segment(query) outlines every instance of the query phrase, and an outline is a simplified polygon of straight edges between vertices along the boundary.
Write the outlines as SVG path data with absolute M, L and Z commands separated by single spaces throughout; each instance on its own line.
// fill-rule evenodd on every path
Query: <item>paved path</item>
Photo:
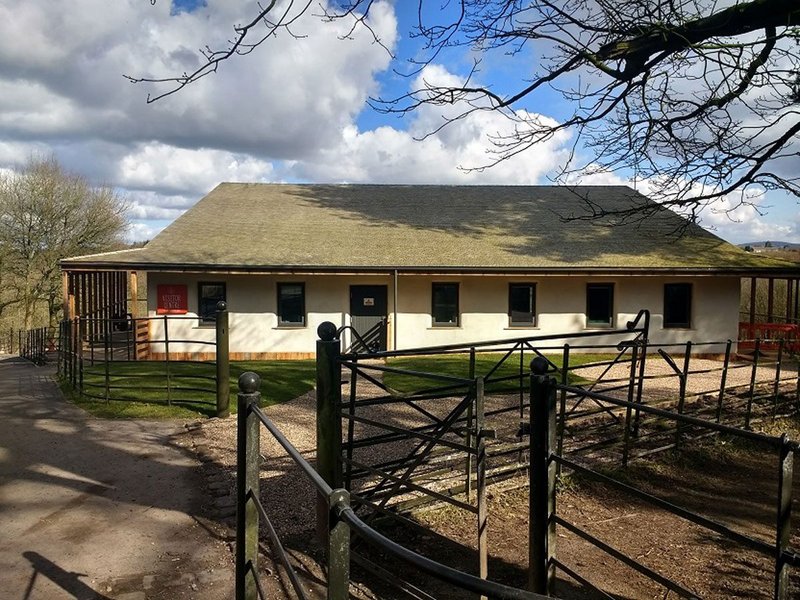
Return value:
M 220 600 L 233 598 L 231 554 L 215 526 L 201 517 L 202 477 L 198 461 L 180 444 L 189 442 L 184 428 L 175 422 L 113 421 L 92 418 L 79 408 L 63 400 L 52 379 L 52 368 L 33 366 L 20 358 L 0 359 L 0 598 L 11 600 L 111 599 L 118 600 L 170 600 L 187 599 Z

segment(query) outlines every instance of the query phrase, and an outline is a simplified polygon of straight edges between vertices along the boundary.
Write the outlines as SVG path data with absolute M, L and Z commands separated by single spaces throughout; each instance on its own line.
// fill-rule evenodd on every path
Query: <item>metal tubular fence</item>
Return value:
M 341 414 L 346 430 L 343 457 L 344 483 L 350 491 L 355 505 L 376 515 L 418 507 L 427 501 L 444 502 L 474 515 L 478 522 L 479 572 L 483 572 L 487 553 L 485 535 L 485 487 L 488 481 L 507 479 L 529 468 L 522 454 L 528 450 L 523 435 L 527 430 L 527 371 L 525 357 L 538 357 L 560 373 L 564 382 L 570 381 L 576 368 L 594 367 L 604 372 L 591 386 L 597 385 L 612 367 L 629 365 L 635 375 L 642 369 L 645 355 L 637 349 L 646 345 L 649 316 L 643 312 L 623 330 L 579 333 L 575 337 L 580 341 L 616 336 L 620 343 L 584 345 L 579 349 L 614 351 L 610 359 L 569 362 L 569 347 L 541 345 L 566 336 L 539 336 L 487 342 L 467 346 L 455 345 L 380 353 L 341 355 L 340 364 L 350 377 L 350 394 Z M 449 355 L 454 362 L 462 358 L 469 361 L 462 377 L 365 362 L 377 356 L 390 360 Z M 418 419 L 414 426 L 398 426 L 370 413 L 381 411 L 404 411 Z M 487 391 L 493 395 L 514 394 L 518 400 L 501 406 L 484 401 Z M 399 392 L 385 382 L 390 378 L 414 380 L 413 391 Z M 628 388 L 631 380 L 627 377 L 620 381 L 605 381 L 603 389 Z M 513 435 L 504 432 L 502 443 L 486 444 L 498 436 L 498 427 L 508 428 L 508 420 L 514 425 Z M 371 385 L 378 392 L 362 399 L 357 392 L 360 384 Z M 543 353 L 555 351 L 563 356 L 561 368 Z M 377 462 L 368 458 L 378 448 L 391 457 Z M 563 439 L 564 418 L 557 425 L 559 445 Z M 357 429 L 370 430 L 369 435 L 357 436 Z M 580 397 L 572 408 L 573 413 L 584 399 Z M 481 373 L 476 378 L 476 366 L 479 362 Z M 466 494 L 463 500 L 454 497 L 462 493 Z M 562 407 L 567 396 L 561 396 Z
M 108 403 L 114 401 L 164 403 L 169 406 L 174 405 L 215 406 L 217 417 L 229 414 L 229 383 L 228 320 L 227 307 L 223 301 L 218 307 L 214 328 L 206 339 L 198 339 L 190 333 L 198 318 L 168 315 L 150 317 L 103 319 L 92 317 L 79 317 L 61 323 L 58 332 L 59 359 L 58 374 L 79 396 Z M 214 360 L 188 360 L 180 357 L 190 354 L 186 349 L 209 349 Z
M 627 366 L 636 375 L 643 367 L 645 353 L 637 351 L 646 344 L 650 316 L 643 311 L 625 329 L 497 340 L 468 345 L 450 345 L 398 351 L 341 354 L 338 342 L 332 342 L 334 358 L 329 360 L 337 366 L 331 376 L 341 378 L 341 369 L 349 375 L 349 398 L 340 406 L 341 426 L 318 412 L 318 460 L 332 479 L 348 489 L 354 510 L 365 512 L 364 520 L 371 524 L 378 515 L 407 523 L 404 513 L 428 503 L 446 503 L 476 519 L 478 576 L 485 580 L 489 575 L 487 484 L 491 481 L 506 480 L 524 473 L 539 474 L 523 454 L 534 453 L 524 435 L 531 431 L 528 395 L 528 372 L 525 357 L 534 357 L 569 382 L 578 364 L 602 370 L 595 387 L 613 366 Z M 612 352 L 610 358 L 575 361 L 574 367 L 569 364 L 569 346 L 547 346 L 565 338 L 582 344 L 581 350 Z M 444 357 L 452 362 L 468 361 L 461 375 L 425 371 L 424 358 Z M 552 564 L 548 561 L 546 567 L 531 570 L 531 591 L 543 594 L 552 591 Z M 606 381 L 603 389 L 626 389 L 631 383 L 627 377 L 620 381 Z M 553 422 L 547 433 L 555 440 L 564 423 Z M 489 395 L 516 399 L 501 405 L 487 400 Z M 375 363 L 375 358 L 400 361 L 401 367 Z M 358 390 L 364 383 L 377 391 L 364 397 Z M 423 367 L 406 366 L 401 361 L 423 359 Z M 545 565 L 541 548 L 530 564 Z M 546 353 L 561 353 L 563 364 L 559 366 Z M 392 388 L 410 379 L 410 390 Z M 379 565 L 369 565 L 372 572 L 380 573 Z M 391 413 L 394 419 L 387 419 L 380 411 Z M 599 338 L 605 343 L 585 344 Z M 555 462 L 549 477 L 555 478 Z M 415 425 L 404 424 L 414 418 Z
M 301 600 L 308 596 L 274 527 L 260 499 L 260 439 L 262 426 L 273 437 L 312 484 L 318 496 L 318 527 L 325 554 L 327 581 L 327 598 L 331 600 L 347 600 L 350 596 L 351 534 L 397 559 L 457 588 L 491 598 L 514 600 L 544 600 L 544 596 L 492 582 L 459 571 L 418 554 L 385 537 L 362 520 L 351 507 L 349 493 L 341 487 L 334 487 L 330 479 L 335 478 L 335 460 L 323 465 L 318 455 L 317 471 L 302 456 L 258 406 L 260 381 L 255 373 L 245 373 L 239 378 L 237 456 L 237 533 L 236 556 L 236 600 L 266 599 L 266 595 L 258 576 L 259 553 L 258 538 L 260 523 L 264 525 L 277 559 L 285 570 L 293 590 Z M 333 419 L 326 424 L 335 428 L 334 422 L 339 422 L 336 397 L 342 395 L 337 376 L 329 376 L 339 369 L 337 363 L 328 359 L 338 352 L 331 352 L 332 341 L 338 351 L 339 340 L 324 339 L 318 342 L 319 369 L 318 406 Z M 335 436 L 330 436 L 321 443 L 335 445 Z
M 60 347 L 59 341 L 54 328 L 43 327 L 27 330 L 19 330 L 17 333 L 18 340 L 17 345 L 18 351 L 20 356 L 38 365 L 42 365 L 46 363 L 48 359 L 48 353 L 57 353 Z
M 657 354 L 667 368 L 661 373 L 647 374 L 642 377 L 642 384 L 649 387 L 648 404 L 669 409 L 680 415 L 687 414 L 716 422 L 749 429 L 756 423 L 796 414 L 800 408 L 800 377 L 796 361 L 787 355 L 780 340 L 776 343 L 777 351 L 771 354 L 760 352 L 762 340 L 754 340 L 755 351 L 750 360 L 743 360 L 732 353 L 732 340 L 727 340 L 722 360 L 715 366 L 692 367 L 697 361 L 692 354 L 708 344 L 661 344 Z M 635 440 L 641 451 L 633 458 L 638 458 L 677 447 L 697 433 L 679 423 L 674 423 L 671 439 L 670 430 L 663 417 L 643 416 L 637 411 L 638 416 Z M 731 383 L 740 371 L 739 383 Z M 677 380 L 677 385 L 670 385 L 671 380 Z M 709 380 L 717 383 L 704 383 Z
M 774 576 L 775 580 L 774 595 L 775 600 L 785 600 L 790 598 L 788 572 L 789 566 L 800 566 L 800 555 L 789 547 L 792 496 L 793 458 L 800 446 L 785 435 L 778 437 L 742 429 L 616 398 L 606 394 L 587 392 L 594 398 L 604 403 L 675 421 L 676 425 L 691 426 L 755 443 L 777 453 L 778 488 L 775 501 L 775 541 L 769 541 L 739 532 L 723 524 L 649 494 L 623 482 L 582 465 L 557 453 L 552 445 L 548 451 L 549 461 L 589 479 L 594 479 L 706 529 L 733 543 L 756 551 L 767 557 L 775 558 Z M 641 562 L 617 550 L 591 534 L 557 515 L 554 510 L 553 517 L 556 524 L 577 535 L 618 560 L 668 589 L 685 597 L 694 597 L 693 593 L 680 584 L 661 575 Z M 540 412 L 538 418 L 554 420 L 556 408 L 547 399 L 558 390 L 586 394 L 585 390 L 560 384 L 553 378 L 544 376 L 544 370 L 540 369 L 532 378 L 532 410 L 547 410 L 546 415 Z M 556 542 L 553 533 L 549 542 Z
M 741 428 L 761 418 L 790 414 L 798 409 L 800 384 L 796 370 L 782 369 L 784 355 L 769 358 L 756 352 L 750 364 L 734 361 L 731 343 L 661 345 L 648 362 L 663 372 L 652 374 L 644 367 L 648 356 L 648 315 L 644 312 L 624 330 L 584 333 L 560 347 L 545 344 L 568 336 L 548 336 L 405 350 L 397 352 L 342 353 L 334 324 L 321 327 L 318 345 L 317 469 L 331 489 L 347 489 L 348 509 L 369 529 L 378 515 L 411 525 L 403 514 L 426 503 L 449 504 L 476 519 L 478 576 L 486 581 L 488 560 L 486 484 L 527 474 L 530 496 L 529 592 L 551 594 L 556 570 L 592 589 L 591 574 L 582 574 L 555 553 L 556 528 L 574 535 L 671 592 L 694 598 L 691 590 L 565 519 L 556 512 L 556 482 L 561 471 L 597 481 L 704 528 L 732 543 L 775 559 L 775 599 L 788 599 L 788 568 L 800 564 L 798 556 L 789 546 L 793 454 L 799 447 L 791 441 Z M 775 505 L 775 542 L 742 531 L 661 498 L 598 470 L 614 447 L 623 466 L 667 448 L 680 448 L 696 439 L 723 434 L 761 444 L 778 454 L 779 477 Z M 320 540 L 330 540 L 331 491 L 321 490 L 317 521 Z M 357 553 L 352 547 L 349 558 L 396 585 L 418 589 Z M 464 370 L 441 373 L 412 361 L 420 357 L 438 357 L 447 361 L 467 361 Z M 725 350 L 719 367 L 697 366 L 693 355 L 706 347 Z M 608 433 L 579 444 L 573 439 L 584 424 L 599 427 Z M 695 377 L 718 374 L 719 387 L 697 389 Z M 676 383 L 671 394 L 651 397 L 647 385 L 663 386 L 668 380 Z M 611 333 L 623 338 L 615 345 L 584 343 Z M 728 385 L 738 369 L 748 376 L 749 384 Z M 585 361 L 578 352 L 589 350 L 613 353 Z M 525 357 L 534 357 L 534 375 L 526 368 Z M 759 374 L 766 364 L 773 369 L 765 381 Z M 508 420 L 519 425 L 509 440 Z M 388 456 L 375 449 L 393 449 Z M 383 409 L 391 418 L 373 413 Z

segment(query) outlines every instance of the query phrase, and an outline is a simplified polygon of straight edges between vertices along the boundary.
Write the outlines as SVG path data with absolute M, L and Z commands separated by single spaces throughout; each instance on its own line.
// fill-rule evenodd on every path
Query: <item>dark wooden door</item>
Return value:
M 360 352 L 386 350 L 387 337 L 386 332 L 386 325 L 388 313 L 387 286 L 381 285 L 352 285 L 350 289 L 350 305 L 351 325 L 362 339 L 363 344 L 354 336 L 352 342 L 351 351 Z

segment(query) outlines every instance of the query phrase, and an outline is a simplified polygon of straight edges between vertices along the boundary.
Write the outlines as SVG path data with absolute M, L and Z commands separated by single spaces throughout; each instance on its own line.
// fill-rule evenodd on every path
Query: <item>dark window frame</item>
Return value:
M 306 308 L 306 291 L 305 282 L 278 282 L 276 286 L 276 314 L 279 328 L 306 327 L 308 322 Z M 302 318 L 301 322 L 283 320 L 282 315 L 283 313 L 281 305 L 281 290 L 286 286 L 299 286 L 301 290 L 301 298 L 302 306 L 301 310 Z
M 512 282 L 508 284 L 508 319 L 509 327 L 536 327 L 537 323 L 536 292 L 537 288 L 536 283 L 520 282 Z M 512 305 L 512 296 L 514 288 L 528 288 L 530 291 L 529 299 L 530 309 L 527 314 L 531 315 L 529 320 L 519 321 L 521 320 L 514 320 L 514 313 Z
M 673 282 L 664 284 L 663 303 L 663 328 L 667 329 L 671 328 L 680 329 L 690 329 L 692 325 L 692 311 L 693 289 L 692 283 L 686 282 Z M 668 298 L 668 288 L 678 288 L 689 291 L 684 299 L 685 304 L 680 310 L 685 313 L 687 319 L 682 321 L 674 320 L 672 314 L 667 314 L 673 310 L 672 303 Z
M 431 307 L 432 327 L 460 327 L 461 320 L 460 317 L 460 284 L 457 282 L 432 282 L 431 287 Z M 437 287 L 450 287 L 455 288 L 455 321 L 437 321 L 436 316 L 436 294 L 435 292 Z
M 587 328 L 596 328 L 613 327 L 615 316 L 614 302 L 615 288 L 615 284 L 608 282 L 593 282 L 586 285 L 586 310 L 585 315 Z M 608 292 L 608 320 L 590 320 L 590 292 L 593 290 L 606 289 Z
M 197 293 L 197 312 L 200 325 L 210 325 L 216 323 L 216 305 L 219 301 L 223 301 L 227 302 L 227 291 L 226 282 L 222 281 L 203 281 L 198 282 Z M 203 311 L 203 286 L 218 286 L 222 288 L 222 298 L 218 298 L 214 304 L 214 309 L 210 316 Z

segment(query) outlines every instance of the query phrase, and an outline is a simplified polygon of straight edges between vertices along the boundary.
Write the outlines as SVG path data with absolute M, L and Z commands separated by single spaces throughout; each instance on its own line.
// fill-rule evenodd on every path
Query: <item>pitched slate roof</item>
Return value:
M 147 270 L 187 269 L 192 270 L 366 270 L 370 269 L 530 271 L 593 270 L 607 271 L 650 270 L 734 271 L 788 267 L 792 264 L 745 252 L 671 212 L 626 186 L 489 186 L 303 185 L 222 183 L 143 248 L 62 260 L 63 268 L 137 268 Z M 563 220 L 587 215 L 589 203 L 614 212 L 634 206 L 656 208 L 656 213 L 643 220 L 610 226 L 611 219 Z

